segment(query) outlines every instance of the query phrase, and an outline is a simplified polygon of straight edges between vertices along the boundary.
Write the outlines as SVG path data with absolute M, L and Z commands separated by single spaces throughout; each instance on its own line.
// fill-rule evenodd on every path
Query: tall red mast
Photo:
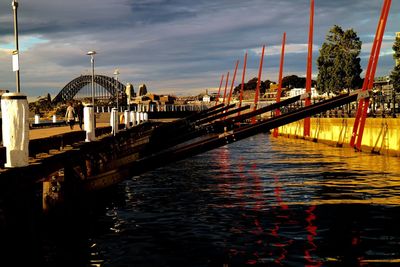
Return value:
M 277 91 L 276 100 L 277 103 L 281 101 L 280 100 L 282 92 L 283 69 L 284 63 L 285 46 L 286 40 L 286 32 L 284 32 L 282 40 L 281 54 L 280 63 L 279 75 L 278 82 L 278 87 Z M 274 137 L 278 137 L 278 128 L 275 128 L 273 134 Z M 282 113 L 280 113 L 280 109 L 276 109 L 276 116 L 278 116 Z
M 224 93 L 223 102 L 225 104 L 226 95 L 227 89 L 229 78 L 229 70 L 226 77 L 225 91 L 224 89 Z
M 236 64 L 233 77 L 230 90 L 228 100 L 227 106 L 228 104 L 229 106 L 230 102 L 232 95 L 233 88 L 236 77 L 237 69 L 238 69 L 239 59 L 238 61 L 237 59 Z
M 373 86 L 373 83 L 377 66 L 379 60 L 379 56 L 387 20 L 390 9 L 391 4 L 391 0 L 385 0 L 382 9 L 380 18 L 378 24 L 374 41 L 371 51 L 371 53 L 362 89 L 362 91 L 371 90 Z M 353 128 L 352 137 L 351 135 L 350 145 L 356 149 L 361 151 L 361 145 L 365 123 L 370 100 L 368 98 L 364 98 L 359 101 L 358 108 Z
M 222 84 L 224 78 L 224 74 L 222 74 L 220 83 L 217 98 L 216 96 L 216 101 L 215 105 L 217 105 L 219 101 L 220 95 Z
M 243 106 L 242 105 L 243 96 L 244 88 L 245 75 L 246 71 L 247 61 L 247 53 L 246 51 L 244 58 L 244 62 L 242 75 L 241 88 L 240 92 L 239 107 Z M 238 115 L 240 115 L 240 111 L 239 110 Z
M 311 0 L 310 7 L 310 20 L 309 31 L 308 52 L 307 64 L 306 83 L 306 93 L 309 93 L 309 98 L 308 96 L 305 100 L 305 106 L 307 106 L 311 105 L 311 94 L 312 72 L 312 58 L 313 42 L 313 38 L 314 16 L 314 0 Z M 304 119 L 304 136 L 310 136 L 310 119 L 309 117 Z
M 254 103 L 254 110 L 258 109 L 257 108 L 260 91 L 260 87 L 262 72 L 263 62 L 265 49 L 265 45 L 263 45 L 262 50 L 258 75 L 257 85 L 256 87 Z M 254 116 L 252 119 L 252 120 L 253 125 L 256 121 L 256 119 Z

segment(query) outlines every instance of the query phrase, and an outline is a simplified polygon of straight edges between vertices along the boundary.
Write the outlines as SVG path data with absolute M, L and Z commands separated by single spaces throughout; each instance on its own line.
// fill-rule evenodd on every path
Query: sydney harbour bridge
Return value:
M 69 101 L 73 99 L 81 99 L 90 98 L 92 95 L 92 89 L 91 85 L 92 81 L 92 75 L 82 75 L 70 81 L 67 85 L 66 84 L 53 100 L 52 103 L 57 103 Z M 125 98 L 126 100 L 126 85 L 120 82 L 114 78 L 103 75 L 94 75 L 94 96 L 97 101 L 107 101 L 116 99 L 118 91 L 118 99 Z M 133 96 L 134 94 L 132 86 L 130 95 Z

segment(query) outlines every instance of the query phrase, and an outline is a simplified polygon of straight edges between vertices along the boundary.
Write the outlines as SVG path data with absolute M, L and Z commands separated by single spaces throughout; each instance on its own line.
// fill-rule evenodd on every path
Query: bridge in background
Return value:
M 57 95 L 52 102 L 54 103 L 65 102 L 71 100 L 79 94 L 82 96 L 79 98 L 91 97 L 92 94 L 91 89 L 92 75 L 81 75 L 68 83 Z M 117 96 L 117 90 L 120 97 L 125 97 L 125 85 L 114 78 L 103 75 L 95 75 L 94 80 L 95 86 L 94 95 L 95 99 L 107 100 L 108 99 L 115 99 Z

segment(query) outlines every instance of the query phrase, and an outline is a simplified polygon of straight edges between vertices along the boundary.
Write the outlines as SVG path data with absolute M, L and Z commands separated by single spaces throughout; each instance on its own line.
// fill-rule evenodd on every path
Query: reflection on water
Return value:
M 399 263 L 400 233 L 397 226 L 400 212 L 399 206 L 400 202 L 399 193 L 400 170 L 397 159 L 358 153 L 348 150 L 297 140 L 279 139 L 273 140 L 267 135 L 260 135 L 250 139 L 227 146 L 132 179 L 121 184 L 119 189 L 125 196 L 125 203 L 109 204 L 108 211 L 100 217 L 113 225 L 102 234 L 93 233 L 93 238 L 97 245 L 98 256 L 104 260 L 104 266 L 187 266 L 376 266 Z
M 42 240 L 42 253 L 47 255 L 47 266 L 65 266 L 60 263 L 61 255 L 71 252 L 76 256 L 68 259 L 76 266 L 296 266 L 312 267 L 325 266 L 400 266 L 400 231 L 398 225 L 400 217 L 400 169 L 397 158 L 387 158 L 298 140 L 274 139 L 267 135 L 259 135 L 254 137 L 125 181 L 118 186 L 113 194 L 97 199 L 96 209 L 78 219 L 76 224 L 68 223 L 67 233 L 76 233 L 72 237 L 68 234 L 61 235 L 59 242 L 66 239 L 72 246 L 49 244 L 51 234 L 42 229 L 47 237 Z

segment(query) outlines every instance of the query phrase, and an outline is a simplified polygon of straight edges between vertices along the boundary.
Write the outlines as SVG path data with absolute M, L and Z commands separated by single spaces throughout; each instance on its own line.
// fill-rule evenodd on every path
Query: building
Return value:
M 202 101 L 206 103 L 210 103 L 211 102 L 211 98 L 209 94 L 208 96 L 208 90 L 206 90 L 206 94 L 204 96 L 203 94 Z
M 306 91 L 306 89 L 304 88 L 294 88 L 290 90 L 288 94 L 289 97 L 293 97 L 304 94 Z M 312 88 L 311 89 L 311 98 L 316 98 L 321 97 L 318 93 L 316 89 L 314 87 Z

